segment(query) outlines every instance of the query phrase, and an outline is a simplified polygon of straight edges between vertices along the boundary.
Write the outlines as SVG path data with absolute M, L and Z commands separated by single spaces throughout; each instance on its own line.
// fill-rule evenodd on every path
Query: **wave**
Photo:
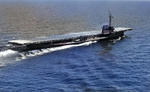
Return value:
M 125 36 L 123 36 L 119 37 L 120 38 L 109 40 L 112 41 L 113 43 L 117 43 L 115 42 L 122 40 L 120 39 L 125 38 Z
M 66 49 L 76 47 L 83 46 L 87 46 L 93 43 L 95 43 L 98 41 L 89 41 L 91 42 L 86 42 L 81 44 L 71 45 L 62 46 L 58 47 L 48 48 L 37 50 L 33 50 L 25 52 L 19 52 L 8 49 L 9 50 L 1 51 L 0 54 L 0 66 L 5 66 L 7 64 L 14 63 L 12 62 L 19 61 L 33 57 L 43 55 L 47 53 L 51 53 L 52 52 Z
M 15 51 L 8 49 L 9 50 L 1 51 L 0 53 L 0 57 L 5 57 L 16 54 L 17 53 L 19 52 Z
M 27 59 L 28 58 L 37 56 L 52 52 L 66 49 L 76 47 L 82 46 L 86 46 L 92 44 L 92 43 L 96 43 L 97 41 L 92 42 L 91 40 L 90 42 L 86 42 L 81 44 L 71 45 L 62 46 L 58 47 L 49 48 L 37 50 L 34 50 L 26 52 L 19 53 L 21 57 L 17 57 L 16 60 L 17 61 L 19 61 L 23 59 Z
M 5 66 L 7 64 L 12 63 L 12 61 L 14 61 L 16 56 L 20 55 L 19 54 L 19 52 L 8 49 L 9 50 L 1 51 L 0 54 L 0 66 Z

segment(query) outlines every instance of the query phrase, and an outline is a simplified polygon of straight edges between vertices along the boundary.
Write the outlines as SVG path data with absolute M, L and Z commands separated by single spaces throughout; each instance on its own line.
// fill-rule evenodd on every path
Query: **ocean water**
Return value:
M 31 39 L 37 37 L 43 37 L 55 34 L 61 34 L 66 33 L 86 31 L 95 30 L 100 30 L 102 25 L 108 22 L 109 10 L 114 17 L 112 20 L 112 24 L 116 27 L 128 27 L 134 30 L 125 32 L 125 36 L 121 38 L 96 42 L 88 42 L 81 44 L 69 46 L 64 46 L 52 48 L 48 48 L 40 50 L 36 50 L 25 52 L 19 52 L 10 50 L 2 51 L 0 53 L 0 92 L 149 92 L 150 90 L 150 25 L 149 27 L 150 21 L 150 1 L 45 1 L 32 1 L 26 0 L 16 1 L 0 1 L 0 46 L 5 46 L 9 40 L 14 38 L 19 39 Z

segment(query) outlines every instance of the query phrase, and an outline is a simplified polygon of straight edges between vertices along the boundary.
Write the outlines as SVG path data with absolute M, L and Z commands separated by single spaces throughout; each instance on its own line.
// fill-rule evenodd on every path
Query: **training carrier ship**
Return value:
M 111 19 L 112 17 L 110 11 L 109 13 L 109 24 L 103 25 L 102 29 L 97 31 L 88 31 L 84 32 L 72 33 L 57 35 L 53 35 L 43 38 L 39 38 L 32 40 L 34 39 L 28 40 L 22 40 L 20 39 L 16 40 L 16 39 L 8 41 L 8 43 L 7 48 L 12 50 L 19 51 L 23 51 L 34 50 L 46 48 L 55 47 L 61 46 L 68 45 L 78 44 L 90 41 L 97 41 L 107 39 L 117 38 L 118 37 L 123 36 L 125 31 L 132 30 L 131 28 L 127 28 L 121 27 L 115 28 L 112 26 L 111 25 Z

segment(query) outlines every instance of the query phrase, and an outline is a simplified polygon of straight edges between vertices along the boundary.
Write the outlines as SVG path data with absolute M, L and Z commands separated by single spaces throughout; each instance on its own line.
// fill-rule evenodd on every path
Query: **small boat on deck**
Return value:
M 127 28 L 121 27 L 115 28 L 112 26 L 111 25 L 111 19 L 112 17 L 110 12 L 109 11 L 110 16 L 109 14 L 109 25 L 104 25 L 101 30 L 91 31 L 81 32 L 75 33 L 71 33 L 59 35 L 53 35 L 43 38 L 39 38 L 27 40 L 20 40 L 22 39 L 16 40 L 16 39 L 8 41 L 8 43 L 7 48 L 12 50 L 19 51 L 23 51 L 34 50 L 46 48 L 55 47 L 61 46 L 68 45 L 78 44 L 90 41 L 100 41 L 100 40 L 116 38 L 124 35 L 124 32 L 127 31 L 132 30 L 131 28 Z

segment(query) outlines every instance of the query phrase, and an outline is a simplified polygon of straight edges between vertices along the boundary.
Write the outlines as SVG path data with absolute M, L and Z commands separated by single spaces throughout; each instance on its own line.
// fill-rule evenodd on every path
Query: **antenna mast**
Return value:
M 113 17 L 110 12 L 109 10 L 109 26 L 111 26 L 111 20 Z

